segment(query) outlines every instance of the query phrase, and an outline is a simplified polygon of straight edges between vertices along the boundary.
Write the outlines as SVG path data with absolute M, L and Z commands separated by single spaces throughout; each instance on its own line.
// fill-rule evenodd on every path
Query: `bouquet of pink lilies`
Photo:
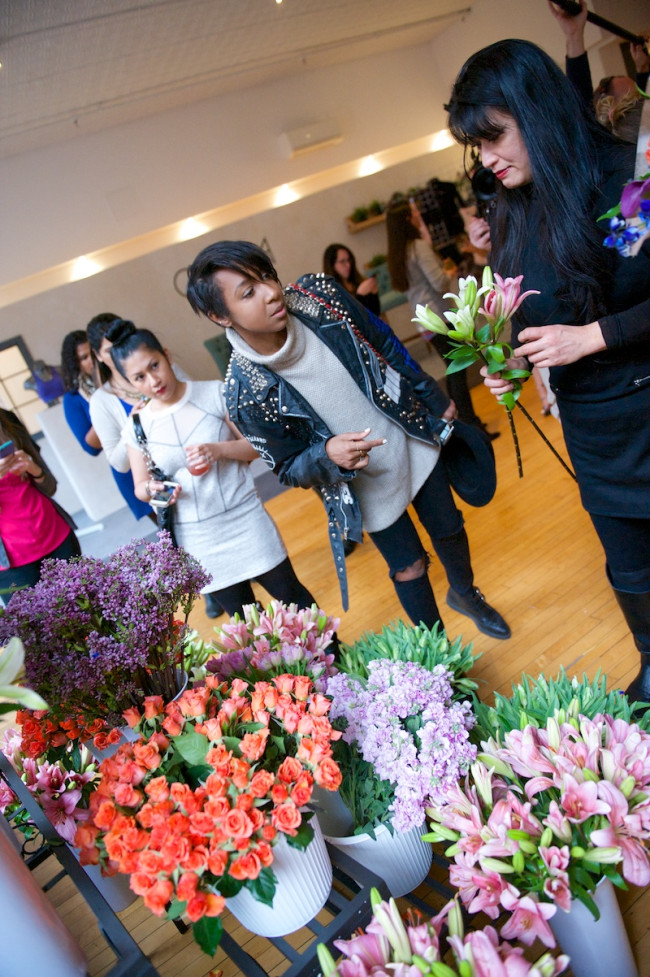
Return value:
M 446 355 L 450 362 L 446 372 L 453 373 L 465 369 L 482 358 L 486 364 L 490 374 L 497 373 L 513 382 L 514 391 L 503 396 L 502 401 L 508 410 L 512 410 L 521 390 L 521 380 L 530 377 L 529 370 L 509 368 L 506 361 L 513 356 L 510 344 L 499 340 L 504 330 L 517 310 L 528 296 L 539 292 L 532 290 L 521 293 L 522 276 L 504 279 L 498 274 L 493 274 L 489 266 L 485 266 L 480 287 L 474 275 L 459 279 L 459 293 L 447 293 L 442 297 L 452 299 L 454 308 L 444 313 L 444 320 L 427 306 L 417 305 L 414 321 L 430 331 L 447 336 L 452 350 Z
M 337 964 L 323 943 L 317 949 L 323 977 L 385 977 L 389 974 L 399 977 L 515 977 L 555 977 L 565 970 L 569 961 L 567 956 L 561 954 L 555 959 L 547 952 L 533 964 L 525 959 L 522 949 L 500 940 L 493 927 L 487 926 L 479 931 L 464 934 L 462 916 L 457 902 L 449 902 L 435 918 L 424 921 L 412 910 L 402 919 L 395 901 L 383 902 L 377 890 L 372 889 L 373 918 L 364 932 L 359 932 L 347 940 L 334 940 L 334 946 L 345 955 Z M 444 922 L 448 926 L 450 953 L 443 956 L 440 936 Z M 443 960 L 453 956 L 454 966 L 450 966 Z
M 650 836 L 650 736 L 636 724 L 599 714 L 592 719 L 551 716 L 543 728 L 531 725 L 505 733 L 502 746 L 490 739 L 483 746 L 465 781 L 448 792 L 445 801 L 427 809 L 433 825 L 427 840 L 451 843 L 446 854 L 454 859 L 449 880 L 459 888 L 463 903 L 470 913 L 482 911 L 495 920 L 504 909 L 512 914 L 500 933 L 505 939 L 516 938 L 530 945 L 537 936 L 550 948 L 556 943 L 548 921 L 558 909 L 568 911 L 572 899 L 579 899 L 599 918 L 592 894 L 602 876 L 623 889 L 626 881 L 643 887 L 650 882 L 650 861 L 645 843 Z

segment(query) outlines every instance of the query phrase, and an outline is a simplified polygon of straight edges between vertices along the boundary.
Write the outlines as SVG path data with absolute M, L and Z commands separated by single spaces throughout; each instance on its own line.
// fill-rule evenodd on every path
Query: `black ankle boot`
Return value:
M 225 612 L 214 592 L 204 594 L 205 604 L 205 612 L 207 617 L 213 619 L 218 617 Z
M 422 576 L 411 580 L 393 581 L 396 592 L 402 606 L 413 624 L 417 625 L 421 623 L 431 629 L 437 621 L 440 625 L 441 631 L 444 627 L 427 573 Z
M 474 586 L 468 595 L 460 595 L 450 588 L 447 595 L 447 602 L 450 607 L 472 619 L 480 631 L 492 637 L 500 639 L 508 639 L 511 635 L 511 630 L 507 623 L 495 608 L 488 604 L 483 594 Z
M 650 703 L 650 593 L 630 593 L 613 588 L 614 593 L 632 634 L 641 659 L 639 673 L 625 691 L 630 702 L 639 702 Z

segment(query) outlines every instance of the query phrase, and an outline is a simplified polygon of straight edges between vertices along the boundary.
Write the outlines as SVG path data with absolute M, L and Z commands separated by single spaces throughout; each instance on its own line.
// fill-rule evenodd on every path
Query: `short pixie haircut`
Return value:
M 230 313 L 215 275 L 220 270 L 234 270 L 259 281 L 267 276 L 279 282 L 277 273 L 267 253 L 257 245 L 244 241 L 220 241 L 208 246 L 201 251 L 188 269 L 187 299 L 195 313 L 218 318 L 228 318 Z

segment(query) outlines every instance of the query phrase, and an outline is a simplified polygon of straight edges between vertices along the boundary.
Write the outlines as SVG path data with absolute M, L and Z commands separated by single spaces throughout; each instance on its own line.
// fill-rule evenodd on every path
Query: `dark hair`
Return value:
M 67 334 L 63 340 L 61 350 L 61 357 L 62 377 L 64 385 L 66 391 L 73 391 L 78 389 L 78 385 L 80 372 L 80 367 L 77 354 L 77 350 L 80 345 L 88 343 L 87 333 L 82 330 L 76 330 Z
M 327 275 L 332 276 L 340 284 L 347 289 L 349 281 L 354 287 L 354 292 L 364 279 L 364 276 L 358 271 L 355 256 L 347 246 L 337 243 L 332 243 L 326 248 L 323 255 L 323 272 Z M 350 274 L 349 279 L 345 280 L 335 268 L 335 263 L 340 250 L 346 251 L 350 258 Z
M 96 315 L 89 322 L 86 328 L 87 338 L 98 369 L 101 383 L 105 383 L 110 379 L 111 373 L 108 367 L 97 358 L 102 342 L 107 333 L 110 326 L 116 321 L 122 321 L 120 317 L 113 313 L 108 312 Z
M 215 275 L 217 271 L 225 269 L 237 271 L 260 282 L 266 275 L 279 282 L 277 273 L 267 253 L 257 245 L 244 241 L 220 241 L 206 247 L 196 257 L 188 270 L 187 298 L 195 313 L 214 316 L 218 318 L 230 318 L 230 313 Z
M 411 210 L 409 202 L 405 200 L 388 207 L 386 214 L 386 226 L 388 250 L 388 267 L 390 275 L 392 288 L 397 291 L 404 292 L 408 289 L 409 285 L 406 266 L 407 252 L 409 242 L 420 237 L 419 230 L 411 223 Z
M 598 125 L 563 72 L 541 48 L 524 40 L 509 39 L 496 42 L 470 57 L 455 80 L 449 104 L 449 127 L 456 140 L 467 147 L 498 138 L 504 129 L 495 112 L 512 116 L 520 132 L 529 158 L 533 185 L 508 190 L 498 185 L 495 217 L 491 229 L 494 264 L 501 275 L 518 275 L 520 256 L 529 233 L 527 212 L 532 191 L 539 198 L 545 219 L 540 228 L 539 262 L 552 265 L 563 284 L 560 296 L 571 303 L 576 320 L 588 321 L 604 310 L 603 297 L 610 283 L 611 259 L 605 252 L 592 212 L 601 181 L 598 157 L 598 146 L 618 141 Z
M 164 349 L 157 337 L 149 330 L 136 328 L 133 322 L 116 318 L 106 333 L 106 337 L 112 344 L 110 351 L 114 364 L 123 377 L 127 378 L 123 368 L 124 361 L 136 351 L 142 347 L 156 351 L 165 355 Z

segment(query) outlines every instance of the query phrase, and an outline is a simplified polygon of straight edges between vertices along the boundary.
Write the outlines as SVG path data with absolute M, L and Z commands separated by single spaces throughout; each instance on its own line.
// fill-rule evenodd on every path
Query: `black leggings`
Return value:
M 299 608 L 310 607 L 315 601 L 312 595 L 298 580 L 288 555 L 285 560 L 270 570 L 253 578 L 270 593 L 272 597 L 286 604 L 296 603 Z M 230 617 L 236 613 L 243 614 L 243 604 L 255 604 L 255 597 L 250 580 L 244 580 L 230 586 L 212 592 L 216 599 Z
M 650 519 L 642 519 L 602 516 L 589 513 L 606 555 L 611 582 L 617 590 L 634 593 L 650 593 Z

